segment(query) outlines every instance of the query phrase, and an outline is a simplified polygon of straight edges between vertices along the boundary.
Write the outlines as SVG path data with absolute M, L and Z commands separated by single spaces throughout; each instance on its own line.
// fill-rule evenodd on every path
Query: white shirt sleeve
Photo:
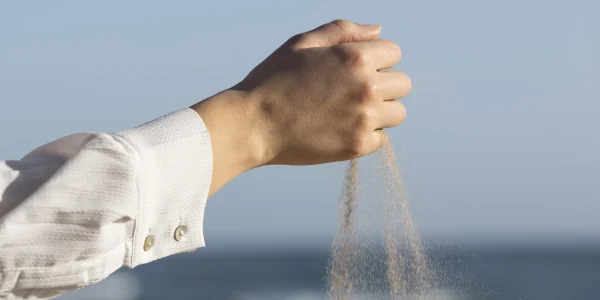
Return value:
M 191 251 L 204 246 L 203 217 L 212 175 L 212 151 L 209 134 L 201 118 L 192 109 L 183 109 L 133 129 L 114 134 L 96 133 L 71 135 L 40 147 L 18 161 L 0 161 L 0 299 L 47 299 L 68 291 L 98 282 L 123 266 L 132 267 L 178 253 Z

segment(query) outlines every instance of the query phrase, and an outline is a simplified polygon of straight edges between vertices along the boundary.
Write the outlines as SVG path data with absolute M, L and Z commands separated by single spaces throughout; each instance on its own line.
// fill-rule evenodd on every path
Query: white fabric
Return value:
M 115 134 L 97 133 L 71 135 L 40 147 L 18 161 L 0 161 L 0 299 L 46 299 L 102 280 L 122 266 L 133 267 L 177 253 L 191 251 L 204 246 L 203 227 L 204 210 L 212 177 L 212 152 L 209 134 L 201 118 L 192 109 L 183 109 L 133 129 Z M 180 224 L 188 227 L 187 237 L 181 241 L 175 241 L 174 232 Z M 149 234 L 155 238 L 155 246 L 144 252 L 144 241 Z

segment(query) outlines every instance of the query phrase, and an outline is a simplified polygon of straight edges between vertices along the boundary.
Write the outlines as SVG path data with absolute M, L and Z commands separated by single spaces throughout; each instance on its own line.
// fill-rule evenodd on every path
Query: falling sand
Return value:
M 331 300 L 347 300 L 357 296 L 359 285 L 362 292 L 378 293 L 382 297 L 395 300 L 402 299 L 422 299 L 434 293 L 434 278 L 423 246 L 412 219 L 401 175 L 393 149 L 387 134 L 381 130 L 385 140 L 384 146 L 378 153 L 378 163 L 375 167 L 375 188 L 383 193 L 380 220 L 368 220 L 380 224 L 382 236 L 382 245 L 385 251 L 384 256 L 378 256 L 363 243 L 356 232 L 356 222 L 359 181 L 359 168 L 357 160 L 352 160 L 346 174 L 340 209 L 340 223 L 332 244 L 328 283 L 328 295 Z M 372 271 L 372 264 L 381 264 L 386 272 Z M 377 291 L 363 291 L 364 286 L 376 287 Z

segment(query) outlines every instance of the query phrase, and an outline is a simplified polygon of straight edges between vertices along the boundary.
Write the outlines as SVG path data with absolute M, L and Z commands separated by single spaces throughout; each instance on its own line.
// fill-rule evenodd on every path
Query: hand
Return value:
M 411 88 L 410 79 L 405 73 L 387 70 L 400 61 L 401 51 L 394 42 L 378 39 L 381 27 L 372 25 L 361 25 L 341 20 L 337 20 L 305 33 L 294 36 L 254 69 L 245 79 L 231 89 L 197 104 L 195 108 L 207 124 L 213 142 L 229 144 L 228 152 L 245 153 L 243 160 L 249 168 L 270 164 L 307 165 L 346 160 L 372 153 L 382 146 L 383 141 L 380 129 L 396 126 L 404 120 L 406 112 L 404 106 L 395 100 L 408 94 Z M 218 155 L 217 151 L 213 145 L 214 154 Z
M 396 126 L 402 122 L 406 113 L 403 105 L 394 99 L 403 97 L 410 92 L 410 78 L 402 72 L 377 72 L 394 66 L 401 58 L 400 48 L 391 41 L 377 39 L 381 27 L 369 25 L 365 26 L 338 20 L 292 38 L 257 67 L 235 88 L 250 92 L 255 106 L 260 107 L 261 118 L 265 121 L 263 164 L 307 165 L 346 160 L 369 154 L 382 146 L 382 136 L 378 129 Z

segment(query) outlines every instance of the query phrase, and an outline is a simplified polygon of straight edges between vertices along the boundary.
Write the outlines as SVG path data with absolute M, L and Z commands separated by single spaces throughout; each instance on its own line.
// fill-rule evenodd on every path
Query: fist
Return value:
M 260 121 L 263 164 L 307 165 L 346 160 L 366 155 L 379 149 L 383 143 L 382 129 L 397 126 L 404 120 L 406 113 L 405 107 L 395 99 L 405 97 L 411 90 L 411 81 L 405 73 L 389 70 L 402 58 L 399 46 L 388 40 L 378 39 L 381 27 L 372 25 L 361 25 L 342 20 L 336 20 L 308 32 L 297 35 L 291 38 L 252 71 L 232 89 L 247 92 L 255 114 Z

